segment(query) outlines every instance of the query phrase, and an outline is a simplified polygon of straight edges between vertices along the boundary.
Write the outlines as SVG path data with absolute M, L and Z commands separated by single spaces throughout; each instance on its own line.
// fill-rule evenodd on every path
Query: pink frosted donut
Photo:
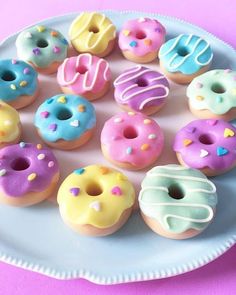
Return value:
M 105 95 L 109 88 L 111 81 L 111 73 L 108 62 L 105 60 L 96 56 L 94 56 L 88 53 L 84 53 L 74 57 L 66 58 L 62 64 L 58 69 L 57 76 L 57 80 L 63 92 L 67 94 L 73 94 L 80 95 L 90 100 L 94 100 L 99 98 Z
M 112 163 L 120 167 L 133 170 L 141 169 L 150 165 L 158 158 L 162 151 L 164 143 L 164 136 L 162 131 L 158 124 L 152 119 L 140 113 L 130 112 L 123 112 L 114 116 L 107 121 L 106 122 L 101 133 L 101 145 L 103 154 Z
M 193 121 L 177 132 L 174 142 L 173 148 L 177 155 L 178 160 L 182 165 L 198 169 L 205 173 L 207 176 L 212 176 L 220 174 L 230 170 L 236 165 L 236 154 L 235 150 L 236 144 L 236 128 L 229 123 L 223 120 L 205 119 Z
M 169 93 L 169 84 L 165 76 L 154 70 L 139 65 L 135 67 L 125 71 L 114 81 L 114 85 L 115 89 L 114 95 L 117 102 L 121 107 L 128 111 L 135 111 L 142 112 L 148 115 L 152 114 L 158 111 L 165 103 L 167 97 Z
M 161 46 L 165 41 L 166 30 L 161 23 L 154 19 L 146 18 L 140 17 L 142 18 L 127 21 L 123 26 L 119 34 L 118 44 L 123 54 L 126 58 L 135 62 L 144 63 L 148 63 L 157 58 L 158 53 Z

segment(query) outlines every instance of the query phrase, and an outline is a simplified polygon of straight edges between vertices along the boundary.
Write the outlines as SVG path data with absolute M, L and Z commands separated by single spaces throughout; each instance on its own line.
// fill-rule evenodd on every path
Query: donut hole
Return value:
M 135 35 L 137 39 L 145 39 L 147 37 L 145 32 L 140 30 L 141 31 L 137 31 L 136 35 Z
M 77 67 L 76 72 L 78 72 L 80 74 L 85 74 L 88 70 L 88 68 L 86 67 L 87 66 L 81 65 Z
M 20 171 L 25 170 L 30 166 L 30 163 L 28 159 L 26 158 L 21 157 L 14 159 L 12 163 L 11 164 L 11 168 L 16 171 Z
M 211 134 L 207 133 L 208 134 L 203 134 L 199 136 L 199 139 L 200 143 L 204 144 L 205 145 L 210 145 L 215 143 L 215 136 Z
M 226 90 L 222 84 L 218 83 L 214 83 L 213 85 L 212 83 L 211 89 L 214 93 L 221 94 L 225 92 L 226 92 Z
M 16 78 L 16 76 L 14 72 L 10 71 L 4 71 L 1 76 L 1 79 L 5 81 L 14 81 Z
M 179 184 L 175 183 L 171 185 L 170 186 L 168 189 L 168 193 L 171 198 L 179 200 L 184 198 L 185 195 L 184 191 Z
M 129 126 L 125 128 L 123 132 L 123 136 L 128 139 L 133 139 L 138 137 L 138 134 L 136 129 L 132 126 Z
M 47 41 L 48 40 L 42 39 L 38 39 L 36 43 L 36 46 L 40 48 L 45 48 L 49 45 Z
M 188 48 L 184 46 L 182 46 L 178 48 L 177 53 L 178 55 L 183 57 L 189 54 L 190 53 Z
M 99 184 L 95 182 L 91 182 L 87 187 L 86 189 L 86 193 L 90 196 L 97 196 L 102 194 L 103 193 L 103 189 L 102 188 Z
M 72 116 L 72 112 L 68 109 L 64 107 L 64 108 L 59 109 L 56 115 L 57 119 L 60 120 L 67 120 L 71 118 Z
M 99 28 L 96 26 L 92 26 L 89 28 L 89 32 L 95 33 L 93 34 L 99 33 Z
M 136 82 L 139 87 L 147 87 L 148 85 L 148 81 L 147 80 L 143 78 L 139 78 Z

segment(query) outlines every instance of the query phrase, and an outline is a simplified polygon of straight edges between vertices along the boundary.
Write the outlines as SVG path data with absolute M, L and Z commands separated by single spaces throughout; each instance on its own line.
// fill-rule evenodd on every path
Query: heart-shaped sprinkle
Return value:
M 30 72 L 30 70 L 27 66 L 23 71 L 24 74 L 29 74 Z
M 74 188 L 70 188 L 70 192 L 74 197 L 75 195 L 75 197 L 79 195 L 80 191 L 80 188 L 76 187 L 72 187 Z
M 188 139 L 184 139 L 183 141 L 183 145 L 186 146 L 190 145 L 191 143 L 192 145 L 192 140 Z
M 229 137 L 233 137 L 235 134 L 235 133 L 232 129 L 226 128 L 225 128 L 224 132 L 224 136 L 225 138 Z
M 58 104 L 59 103 L 65 104 L 67 101 L 65 96 L 60 96 L 57 100 Z
M 212 126 L 216 125 L 218 121 L 219 120 L 213 120 L 215 119 L 209 120 L 211 119 L 207 120 L 207 123 Z
M 7 173 L 6 169 L 1 169 L 0 172 L 0 177 L 4 176 L 5 174 L 6 176 L 6 171 Z
M 26 143 L 24 142 L 20 142 L 19 145 L 22 149 L 23 148 L 26 146 Z
M 48 126 L 49 130 L 52 130 L 50 131 L 55 132 L 57 129 L 57 124 L 53 123 Z
M 32 34 L 30 32 L 26 32 L 24 35 L 24 37 L 28 39 L 32 38 Z
M 48 118 L 48 117 L 50 113 L 48 111 L 44 111 L 40 113 L 40 116 L 43 118 Z
M 222 147 L 217 147 L 217 156 L 223 156 L 228 154 L 229 152 L 226 148 Z
M 74 170 L 74 173 L 80 175 L 84 173 L 85 171 L 85 169 L 84 168 L 81 168 Z
M 35 48 L 32 50 L 34 55 L 40 55 L 41 54 L 41 50 L 39 48 Z
M 126 152 L 126 154 L 131 154 L 132 152 L 132 147 L 127 147 Z
M 49 161 L 48 166 L 50 168 L 54 167 L 55 164 L 54 161 Z
M 4 123 L 5 126 L 9 126 L 12 125 L 12 121 L 10 120 L 5 120 Z
M 209 153 L 209 152 L 203 149 L 201 149 L 200 154 L 201 159 L 202 158 L 206 157 Z
M 32 181 L 36 179 L 37 175 L 36 173 L 30 173 L 32 174 L 28 175 L 27 179 L 28 181 Z
M 101 203 L 98 201 L 93 201 L 95 202 L 91 202 L 89 205 L 89 207 L 93 209 L 97 212 L 101 211 Z
M 22 81 L 21 81 L 19 85 L 21 86 L 19 87 L 23 87 L 27 86 L 28 82 L 24 80 Z
M 54 54 L 55 52 L 56 54 L 61 52 L 61 48 L 57 46 L 54 46 L 53 50 Z
M 12 64 L 17 64 L 17 60 L 16 59 L 12 59 Z
M 79 120 L 75 120 L 70 122 L 70 126 L 74 127 L 78 127 L 79 125 Z
M 37 158 L 38 160 L 42 160 L 45 159 L 45 154 L 42 153 L 38 155 Z
M 114 119 L 114 122 L 116 123 L 120 123 L 124 120 L 122 118 L 118 117 Z
M 158 137 L 154 134 L 149 134 L 148 137 L 148 139 L 156 139 Z
M 112 194 L 118 196 L 122 195 L 122 191 L 120 187 L 118 186 L 116 186 L 112 188 L 111 191 Z
M 138 43 L 137 42 L 133 40 L 134 41 L 132 41 L 128 44 L 132 47 L 137 47 Z

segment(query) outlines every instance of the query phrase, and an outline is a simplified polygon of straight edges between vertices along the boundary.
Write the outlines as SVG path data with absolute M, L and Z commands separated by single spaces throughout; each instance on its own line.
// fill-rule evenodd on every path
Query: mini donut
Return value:
M 67 57 L 69 46 L 68 48 L 68 43 L 64 36 L 58 31 L 42 25 L 38 25 L 27 29 L 21 32 L 18 36 L 16 40 L 17 53 L 19 58 L 31 64 L 39 73 L 44 74 L 51 74 L 56 72 L 58 67 L 63 61 Z
M 40 105 L 35 114 L 35 121 L 34 123 L 37 129 L 39 135 L 46 144 L 54 148 L 65 150 L 72 150 L 86 143 L 91 137 L 95 128 L 96 122 L 96 117 L 95 110 L 92 104 L 82 97 L 75 95 L 67 95 L 59 94 L 48 99 Z
M 84 168 L 77 169 L 64 180 L 59 189 L 57 199 L 61 216 L 64 222 L 75 231 L 84 235 L 97 236 L 103 236 L 112 234 L 119 229 L 125 224 L 132 212 L 135 201 L 135 193 L 134 188 L 125 175 L 114 169 L 98 165 L 91 165 Z
M 148 115 L 152 114 L 160 110 L 163 106 L 169 93 L 169 84 L 165 76 L 154 70 L 139 65 L 135 67 L 125 71 L 114 81 L 114 85 L 115 89 L 114 96 L 116 101 L 124 110 L 129 111 L 135 111 L 144 113 Z
M 64 60 L 63 64 L 58 68 L 57 79 L 59 85 L 64 93 L 81 95 L 89 100 L 94 100 L 104 96 L 109 89 L 111 81 L 111 73 L 108 62 L 105 60 L 92 55 L 88 53 L 84 53 L 79 55 L 75 57 L 71 57 Z
M 134 170 L 142 169 L 150 165 L 157 160 L 162 151 L 164 143 L 164 136 L 162 131 L 158 124 L 152 119 L 140 113 L 130 112 L 123 112 L 114 116 L 107 121 L 105 123 L 101 133 L 101 146 L 103 154 L 109 161 L 117 166 L 127 169 Z
M 232 71 L 228 69 L 222 70 L 215 70 L 209 71 L 195 78 L 194 79 L 187 88 L 187 95 L 189 99 L 189 106 L 192 113 L 197 117 L 202 118 L 206 118 L 223 119 L 228 121 L 236 118 L 236 71 Z
M 174 142 L 173 148 L 181 165 L 201 170 L 205 174 L 209 176 L 215 176 L 227 172 L 236 166 L 236 155 L 235 151 L 236 143 L 236 128 L 232 125 L 224 120 L 206 119 L 199 119 L 191 122 L 177 132 Z
M 5 103 L 2 101 L 0 101 L 0 148 L 2 148 L 8 145 L 17 143 L 20 141 L 22 130 L 20 119 L 18 112 L 13 108 L 9 105 Z
M 54 155 L 49 149 L 43 148 L 41 144 L 35 144 L 21 142 L 18 144 L 7 146 L 0 150 L 0 203 L 18 207 L 34 205 L 50 197 L 56 187 L 59 177 L 59 170 L 58 163 Z
M 214 218 L 216 210 L 217 200 L 216 188 L 214 184 L 206 178 L 206 176 L 197 170 L 176 165 L 168 165 L 164 166 L 157 166 L 148 171 L 141 185 L 142 188 L 139 195 L 139 203 L 142 216 L 145 222 L 153 231 L 162 236 L 173 239 L 185 239 L 193 237 L 204 231 Z
M 0 60 L 0 100 L 4 101 L 16 109 L 20 109 L 29 105 L 34 101 L 38 94 L 38 75 L 36 71 L 28 64 L 23 61 L 12 59 L 6 59 L 4 60 Z
M 124 24 L 119 34 L 118 44 L 125 58 L 132 61 L 139 63 L 148 63 L 152 61 L 157 58 L 158 52 L 161 46 L 165 41 L 166 30 L 161 23 L 154 19 L 146 18 L 142 17 L 138 19 L 129 20 Z
M 213 56 L 212 50 L 209 43 L 202 38 L 198 36 L 190 34 L 182 34 L 177 37 L 169 40 L 161 46 L 159 53 L 160 65 L 162 71 L 168 78 L 177 83 L 182 84 L 187 84 L 191 82 L 195 77 L 205 72 L 209 69 Z
M 113 49 L 115 44 L 116 34 L 116 28 L 109 18 L 102 14 L 95 12 L 83 12 L 73 21 L 70 27 L 69 31 L 69 35 L 71 43 L 75 50 L 81 53 L 85 52 L 90 53 L 99 57 L 103 57 L 108 55 Z

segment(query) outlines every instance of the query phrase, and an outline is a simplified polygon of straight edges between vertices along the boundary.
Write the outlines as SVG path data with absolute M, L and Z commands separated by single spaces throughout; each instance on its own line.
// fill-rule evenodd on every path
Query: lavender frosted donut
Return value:
M 190 123 L 177 132 L 174 142 L 173 148 L 177 155 L 178 160 L 182 165 L 198 169 L 205 173 L 207 176 L 212 176 L 224 173 L 235 167 L 236 163 L 236 155 L 235 151 L 236 143 L 236 128 L 229 123 L 223 120 L 203 119 L 205 120 L 195 120 Z
M 134 67 L 123 72 L 114 82 L 115 91 L 114 95 L 117 102 L 121 107 L 127 111 L 136 111 L 144 113 L 148 115 L 152 114 L 158 111 L 165 103 L 167 97 L 169 93 L 169 84 L 165 76 L 160 73 L 149 68 L 137 65 L 139 66 Z
M 0 203 L 15 206 L 27 206 L 35 204 L 44 200 L 50 196 L 55 188 L 59 178 L 59 167 L 56 158 L 50 150 L 46 148 L 42 148 L 41 144 L 33 145 L 35 144 L 21 142 L 19 144 L 8 146 L 0 150 Z

